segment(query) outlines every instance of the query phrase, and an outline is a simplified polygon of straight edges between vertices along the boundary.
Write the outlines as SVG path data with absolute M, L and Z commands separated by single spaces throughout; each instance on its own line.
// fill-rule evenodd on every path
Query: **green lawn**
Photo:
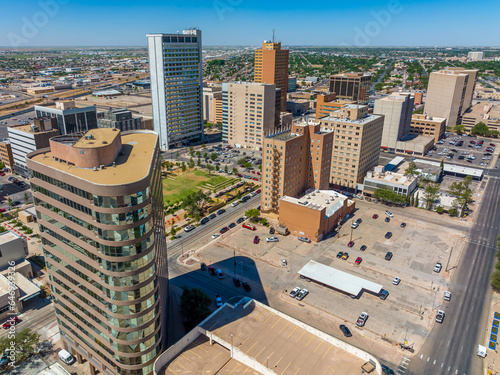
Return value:
M 226 177 L 217 175 L 208 176 L 208 172 L 200 170 L 192 172 L 176 177 L 176 181 L 166 178 L 162 180 L 163 184 L 164 204 L 177 203 L 183 201 L 186 196 L 200 189 L 200 185 L 210 184 L 212 187 L 228 180 Z

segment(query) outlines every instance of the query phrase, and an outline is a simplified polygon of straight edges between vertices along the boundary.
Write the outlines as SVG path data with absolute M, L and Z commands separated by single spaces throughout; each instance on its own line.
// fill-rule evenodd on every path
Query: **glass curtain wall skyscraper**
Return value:
M 204 128 L 202 105 L 202 35 L 200 30 L 190 29 L 177 34 L 147 34 L 148 42 L 152 104 L 154 124 L 154 129 L 159 135 L 161 150 L 167 150 L 203 140 Z
M 89 362 L 91 375 L 98 372 L 109 375 L 149 375 L 153 373 L 153 363 L 164 347 L 166 334 L 166 306 L 168 298 L 168 272 L 165 239 L 159 145 L 157 133 L 141 130 L 121 133 L 117 128 L 102 128 L 83 133 L 53 137 L 50 141 L 50 147 L 27 154 L 27 162 L 44 254 L 60 332 L 64 347 L 74 355 L 81 364 L 83 358 Z

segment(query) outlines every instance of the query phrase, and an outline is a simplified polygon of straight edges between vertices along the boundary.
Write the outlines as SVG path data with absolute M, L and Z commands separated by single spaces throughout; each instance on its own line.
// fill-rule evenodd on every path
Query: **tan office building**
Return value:
M 282 130 L 268 135 L 264 138 L 264 145 L 262 163 L 262 184 L 261 205 L 264 212 L 279 213 L 279 199 L 285 196 L 297 197 L 308 189 L 317 189 L 324 190 L 328 189 L 329 181 L 333 133 L 321 131 L 318 123 L 310 124 L 304 123 L 293 125 L 291 129 Z
M 336 94 L 336 98 L 346 99 L 361 103 L 367 103 L 369 98 L 369 94 L 371 82 L 371 75 L 363 73 L 341 73 L 330 76 L 330 82 L 329 91 Z
M 462 124 L 470 131 L 477 123 L 482 122 L 488 126 L 490 130 L 495 130 L 500 131 L 500 105 L 493 104 L 489 103 L 480 102 L 475 105 L 468 111 L 463 115 Z
M 255 56 L 254 81 L 257 83 L 261 83 L 274 84 L 277 88 L 281 89 L 281 111 L 286 111 L 286 94 L 288 91 L 288 74 L 289 50 L 281 49 L 281 42 L 276 42 L 264 41 L 261 49 L 255 49 Z
M 384 123 L 384 116 L 380 115 L 372 115 L 368 114 L 368 106 L 355 104 L 346 104 L 340 109 L 328 116 L 320 119 L 321 131 L 331 131 L 334 135 L 331 166 L 330 181 L 336 188 L 343 189 L 356 189 L 358 183 L 362 183 L 364 178 L 369 171 L 378 164 L 379 154 Z
M 463 115 L 470 106 L 476 82 L 477 70 L 467 70 L 460 68 L 449 68 L 451 69 L 441 70 L 430 74 L 429 82 L 425 104 L 424 113 L 433 117 L 443 117 L 447 119 L 446 126 L 453 127 L 461 123 Z
M 168 272 L 164 225 L 159 142 L 157 132 L 140 130 L 121 133 L 118 129 L 101 128 L 82 133 L 54 137 L 50 141 L 50 147 L 27 154 L 27 159 L 39 227 L 59 329 L 64 346 L 81 363 L 83 357 L 89 362 L 91 374 L 128 375 L 153 375 L 153 364 L 165 345 L 166 332 L 161 330 L 165 325 L 168 290 Z
M 413 114 L 412 117 L 410 129 L 410 133 L 413 134 L 428 136 L 433 137 L 436 142 L 443 138 L 446 130 L 446 118 L 434 117 L 429 116 L 424 114 Z
M 263 139 L 265 134 L 274 131 L 276 119 L 276 89 L 274 84 L 266 84 L 250 82 L 231 82 L 223 84 L 223 88 L 227 88 L 227 142 L 234 147 L 251 148 L 257 150 L 261 150 L 263 146 Z
M 222 122 L 222 89 L 203 87 L 203 120 L 212 123 L 217 123 L 217 110 L 220 106 L 220 122 Z
M 9 170 L 13 171 L 14 161 L 12 152 L 12 148 L 9 140 L 4 141 L 0 142 L 0 154 L 1 160 Z

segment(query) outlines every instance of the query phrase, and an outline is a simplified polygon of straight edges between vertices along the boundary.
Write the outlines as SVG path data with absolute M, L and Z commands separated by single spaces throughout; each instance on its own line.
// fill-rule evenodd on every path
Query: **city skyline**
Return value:
M 413 2 L 397 0 L 333 4 L 326 3 L 312 9 L 301 3 L 277 1 L 271 4 L 260 1 L 248 2 L 244 0 L 215 0 L 211 2 L 194 1 L 187 4 L 173 6 L 154 1 L 146 5 L 137 6 L 130 0 L 119 2 L 114 0 L 105 2 L 90 1 L 46 0 L 42 1 L 28 0 L 22 3 L 4 4 L 4 14 L 10 14 L 3 21 L 3 31 L 0 35 L 0 46 L 5 48 L 81 46 L 146 46 L 146 34 L 185 29 L 194 26 L 204 31 L 204 46 L 226 46 L 249 45 L 256 46 L 263 40 L 271 39 L 274 28 L 277 39 L 285 45 L 350 46 L 356 47 L 397 46 L 498 46 L 495 18 L 500 5 L 490 0 L 483 2 L 481 8 L 463 1 L 454 2 L 444 1 L 437 4 L 430 1 Z M 457 19 L 476 19 L 481 16 L 481 23 L 468 27 L 463 23 L 456 23 Z M 425 17 L 418 17 L 425 9 Z

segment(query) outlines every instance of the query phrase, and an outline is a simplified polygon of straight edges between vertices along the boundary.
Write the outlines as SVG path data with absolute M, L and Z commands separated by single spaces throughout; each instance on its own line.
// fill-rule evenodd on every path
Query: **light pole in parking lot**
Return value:
M 234 348 L 233 343 L 233 335 L 231 332 L 231 358 L 233 358 L 233 352 Z
M 448 270 L 449 261 L 450 261 L 453 249 L 453 247 L 451 247 L 449 256 L 447 262 L 445 269 L 445 272 L 449 271 Z
M 352 241 L 353 233 L 353 227 L 354 221 L 352 218 L 351 229 L 350 241 Z

